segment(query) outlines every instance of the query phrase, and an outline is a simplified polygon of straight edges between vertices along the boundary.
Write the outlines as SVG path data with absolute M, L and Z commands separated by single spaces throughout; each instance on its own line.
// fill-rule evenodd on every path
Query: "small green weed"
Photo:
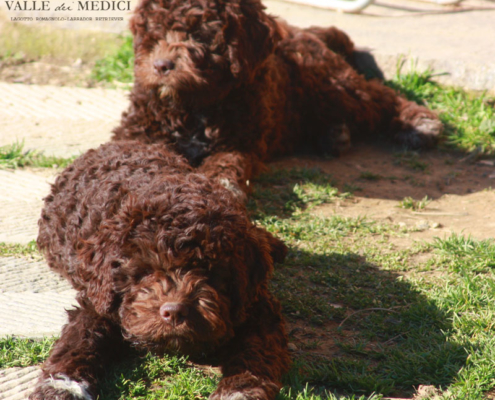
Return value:
M 419 211 L 424 210 L 431 201 L 432 200 L 427 197 L 429 196 L 425 196 L 423 199 L 419 200 L 415 200 L 411 197 L 407 197 L 400 201 L 398 205 L 398 207 L 415 211 Z
M 22 167 L 56 168 L 64 168 L 73 162 L 76 156 L 66 158 L 51 156 L 46 156 L 38 152 L 30 150 L 24 151 L 24 142 L 16 142 L 6 146 L 0 147 L 0 168 L 5 168 L 14 169 Z
M 353 194 L 358 191 L 362 191 L 362 188 L 352 183 L 345 183 L 343 187 L 343 192 L 346 193 Z
M 403 152 L 395 154 L 395 160 L 394 164 L 396 165 L 405 166 L 413 170 L 422 172 L 426 172 L 428 169 L 428 164 L 424 162 L 419 160 L 419 154 L 415 152 L 405 151 L 407 152 Z
M 5 257 L 10 256 L 18 257 L 25 256 L 40 256 L 40 253 L 38 252 L 36 243 L 34 240 L 25 245 L 19 244 L 15 244 L 0 242 L 0 255 Z

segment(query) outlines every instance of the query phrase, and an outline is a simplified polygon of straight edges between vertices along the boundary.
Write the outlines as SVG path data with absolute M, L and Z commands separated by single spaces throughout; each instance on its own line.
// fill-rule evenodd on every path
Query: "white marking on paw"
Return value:
M 235 183 L 226 178 L 220 178 L 219 181 L 220 184 L 233 193 L 236 197 L 240 199 L 244 199 L 246 195 L 245 194 L 238 186 L 237 183 Z
M 58 374 L 54 377 L 52 376 L 45 381 L 46 385 L 58 390 L 64 390 L 70 393 L 75 397 L 82 400 L 94 400 L 87 390 L 89 385 L 86 382 L 80 383 L 71 379 L 67 376 L 62 374 Z

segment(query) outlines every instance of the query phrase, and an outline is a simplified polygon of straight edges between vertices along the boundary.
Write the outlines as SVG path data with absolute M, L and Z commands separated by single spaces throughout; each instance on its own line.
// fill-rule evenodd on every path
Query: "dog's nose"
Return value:
M 166 74 L 175 68 L 175 64 L 172 60 L 168 59 L 157 59 L 153 61 L 153 65 L 156 72 L 160 74 Z
M 164 303 L 160 308 L 160 314 L 164 321 L 170 324 L 178 324 L 182 323 L 185 319 L 189 312 L 188 307 L 182 303 L 168 302 L 170 303 Z

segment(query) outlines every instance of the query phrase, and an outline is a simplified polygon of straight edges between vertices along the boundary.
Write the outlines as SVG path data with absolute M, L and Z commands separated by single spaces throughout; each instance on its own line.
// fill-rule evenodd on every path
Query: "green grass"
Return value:
M 318 169 L 302 169 L 294 168 L 290 170 L 275 169 L 257 178 L 256 184 L 253 190 L 253 196 L 249 199 L 248 207 L 254 215 L 290 215 L 298 212 L 299 209 L 312 208 L 318 205 L 329 202 L 342 197 L 347 197 L 349 193 L 339 194 L 334 185 L 334 178 Z
M 14 169 L 22 167 L 53 168 L 64 168 L 73 162 L 76 156 L 67 158 L 51 156 L 46 156 L 42 153 L 31 150 L 24 150 L 24 142 L 17 142 L 10 145 L 0 147 L 0 168 L 5 168 Z
M 419 160 L 419 155 L 417 152 L 407 151 L 403 151 L 405 152 L 395 153 L 395 158 L 394 165 L 404 166 L 415 171 L 422 172 L 428 172 L 428 165 L 426 162 Z
M 158 357 L 150 354 L 140 357 L 135 353 L 126 363 L 114 367 L 106 377 L 101 386 L 101 399 L 168 399 L 172 400 L 191 399 L 206 399 L 215 388 L 219 380 L 220 375 L 211 368 L 201 369 L 195 367 L 184 358 L 172 356 L 164 357 Z
M 134 78 L 133 73 L 134 55 L 132 41 L 132 36 L 128 35 L 123 38 L 123 44 L 113 53 L 104 58 L 97 61 L 93 69 L 93 80 L 113 83 L 117 82 L 126 83 L 132 83 Z
M 362 179 L 370 181 L 377 181 L 383 179 L 383 176 L 374 173 L 369 171 L 365 171 L 361 172 L 359 177 Z
M 0 339 L 0 368 L 21 367 L 25 367 L 39 364 L 46 359 L 54 341 L 52 338 L 48 338 L 40 340 L 22 339 L 11 337 Z

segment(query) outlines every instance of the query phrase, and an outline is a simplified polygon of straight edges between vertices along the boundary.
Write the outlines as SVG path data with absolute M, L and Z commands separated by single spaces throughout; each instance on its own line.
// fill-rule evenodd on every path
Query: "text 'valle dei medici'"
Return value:
M 71 2 L 68 4 L 63 3 L 54 8 L 53 11 L 130 11 L 130 1 L 98 1 L 83 1 Z M 37 1 L 39 0 L 29 1 L 7 1 L 5 3 L 9 11 L 52 11 L 49 0 Z

